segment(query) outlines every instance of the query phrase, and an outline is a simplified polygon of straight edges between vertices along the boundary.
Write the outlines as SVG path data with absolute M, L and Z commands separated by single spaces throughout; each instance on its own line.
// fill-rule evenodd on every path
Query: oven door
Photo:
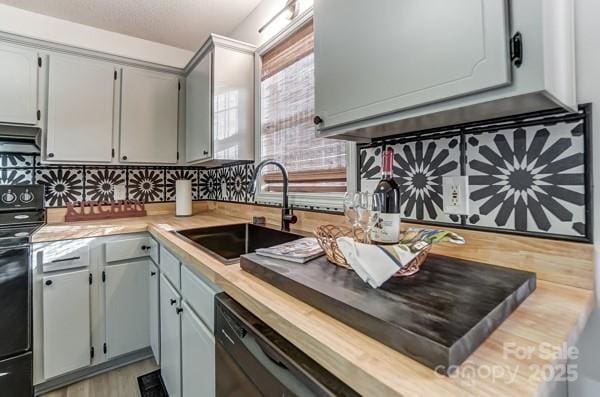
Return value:
M 31 329 L 30 324 L 31 320 L 30 303 L 31 296 L 30 292 L 31 288 L 29 258 L 29 246 L 18 246 L 16 247 L 0 247 L 0 360 L 24 352 L 30 349 L 31 341 Z

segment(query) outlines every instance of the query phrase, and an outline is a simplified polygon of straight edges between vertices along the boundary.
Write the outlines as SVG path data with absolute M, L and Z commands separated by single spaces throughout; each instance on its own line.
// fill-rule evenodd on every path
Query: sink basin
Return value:
M 254 252 L 259 248 L 265 248 L 302 238 L 302 235 L 282 231 L 263 226 L 245 223 L 241 224 L 236 224 L 202 228 L 187 229 L 174 232 L 179 237 L 189 242 L 223 262 L 227 264 L 237 263 L 241 255 Z

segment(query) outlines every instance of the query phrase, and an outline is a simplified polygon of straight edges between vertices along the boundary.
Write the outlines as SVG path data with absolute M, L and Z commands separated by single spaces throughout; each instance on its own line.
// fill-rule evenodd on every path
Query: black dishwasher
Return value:
M 215 296 L 216 382 L 216 395 L 222 397 L 299 396 L 359 396 L 357 393 L 293 345 L 224 293 Z

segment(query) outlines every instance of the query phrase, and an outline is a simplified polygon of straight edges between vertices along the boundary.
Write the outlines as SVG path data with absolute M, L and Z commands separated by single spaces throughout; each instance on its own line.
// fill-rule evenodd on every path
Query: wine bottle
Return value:
M 393 162 L 394 152 L 392 148 L 387 148 L 383 151 L 382 158 L 382 178 L 378 184 L 374 192 L 374 204 L 376 208 L 380 212 L 379 219 L 371 230 L 371 239 L 374 243 L 381 244 L 394 244 L 399 241 L 400 233 L 400 220 L 401 202 L 400 189 L 393 177 Z

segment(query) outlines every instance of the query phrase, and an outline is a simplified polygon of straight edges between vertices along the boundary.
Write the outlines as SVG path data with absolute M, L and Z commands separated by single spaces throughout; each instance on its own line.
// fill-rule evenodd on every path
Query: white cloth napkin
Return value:
M 336 241 L 339 248 L 342 252 L 348 263 L 361 279 L 366 282 L 374 288 L 378 288 L 398 271 L 406 266 L 416 255 L 399 249 L 395 246 L 387 248 L 380 246 L 355 242 L 351 237 L 340 237 Z M 391 252 L 387 249 L 392 249 L 395 255 Z

